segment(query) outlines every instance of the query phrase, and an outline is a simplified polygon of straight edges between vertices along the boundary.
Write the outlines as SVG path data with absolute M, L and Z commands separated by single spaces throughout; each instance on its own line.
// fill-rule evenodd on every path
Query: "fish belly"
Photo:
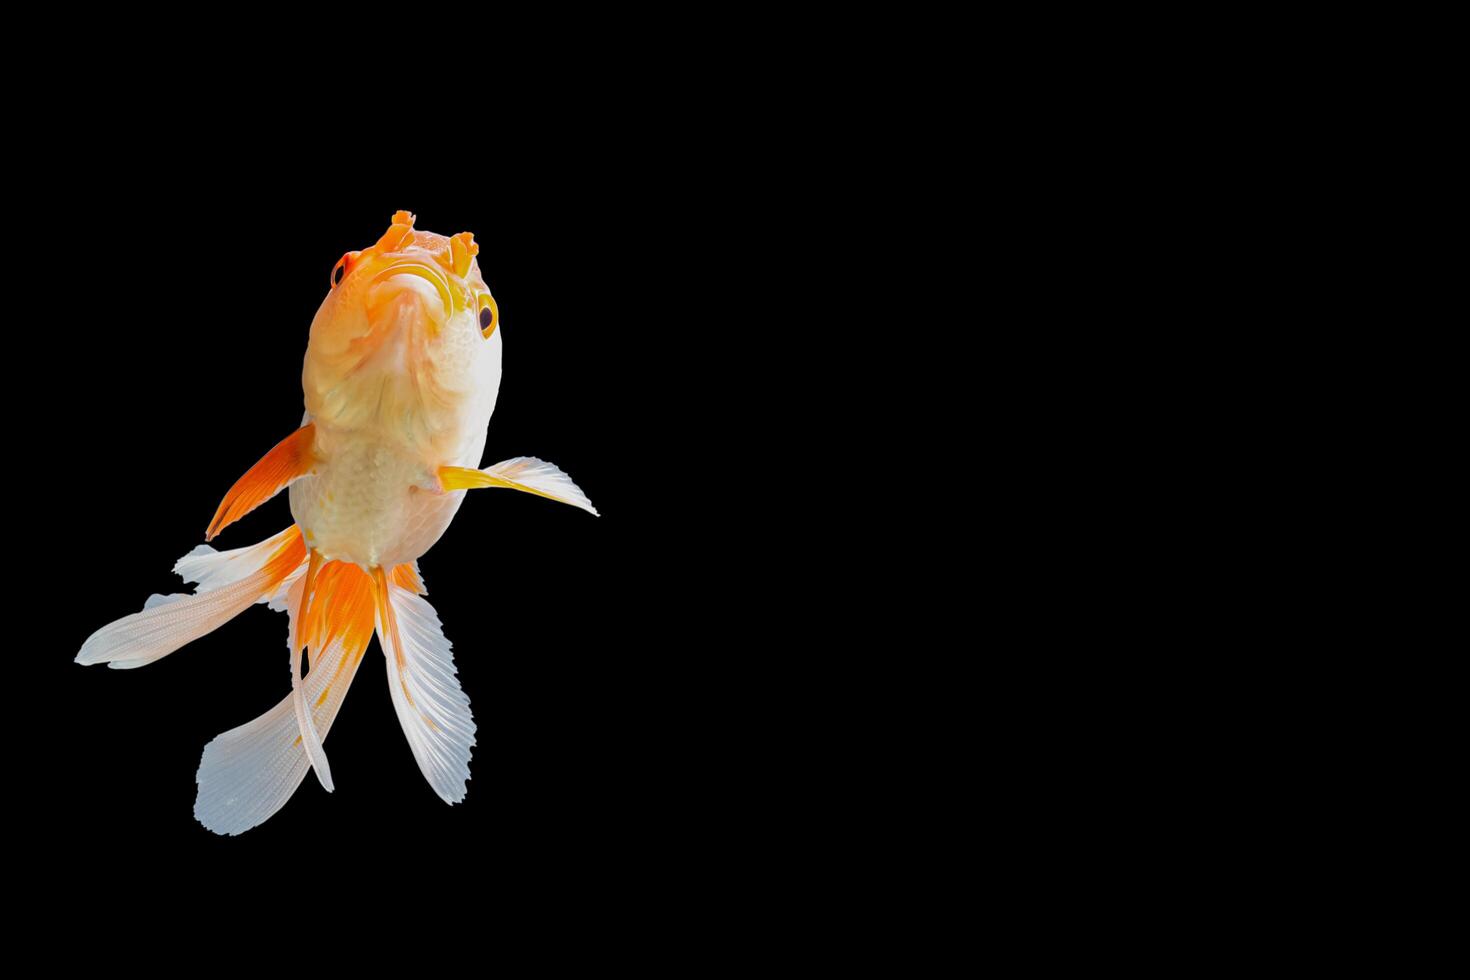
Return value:
M 475 348 L 473 392 L 466 401 L 452 409 L 459 416 L 445 458 L 426 463 L 435 454 L 389 418 L 370 419 L 366 428 L 343 430 L 322 418 L 302 417 L 317 426 L 316 445 L 326 456 L 313 472 L 289 486 L 290 508 L 308 546 L 321 552 L 324 559 L 352 561 L 366 569 L 409 562 L 422 556 L 444 533 L 464 499 L 466 491 L 437 492 L 437 466 L 444 465 L 478 468 L 486 444 L 488 424 L 496 403 L 501 374 L 501 331 L 495 332 L 486 344 Z
M 463 492 L 439 493 L 432 489 L 434 476 L 415 455 L 372 438 L 335 437 L 332 457 L 318 466 L 317 471 L 294 482 L 289 489 L 290 508 L 308 546 L 317 549 L 326 560 L 349 560 L 365 568 L 394 565 L 417 559 L 433 545 L 447 528 L 464 498 Z

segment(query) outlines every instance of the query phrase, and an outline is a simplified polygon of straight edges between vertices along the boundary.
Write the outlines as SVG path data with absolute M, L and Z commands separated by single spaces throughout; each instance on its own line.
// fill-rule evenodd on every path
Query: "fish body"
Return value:
M 402 222 L 397 222 L 373 249 L 345 256 L 342 278 L 326 297 L 313 322 L 303 372 L 306 409 L 302 424 L 314 424 L 317 466 L 289 488 L 291 511 L 309 546 L 318 548 L 326 559 L 350 560 L 365 568 L 409 562 L 421 556 L 445 530 L 465 495 L 440 493 L 436 472 L 443 466 L 476 467 L 481 457 L 500 382 L 502 333 L 494 327 L 488 290 L 464 238 L 453 240 L 420 231 L 401 236 Z M 462 275 L 456 274 L 455 245 L 469 261 Z M 481 310 L 491 310 L 491 329 L 480 326 Z
M 445 532 L 470 488 L 499 487 L 521 490 L 597 513 L 580 489 L 557 466 L 524 456 L 478 470 L 498 393 L 503 353 L 497 307 L 474 259 L 479 249 L 468 232 L 448 238 L 414 228 L 414 215 L 400 210 L 377 244 L 344 254 L 332 271 L 331 287 L 312 323 L 302 374 L 305 406 L 301 427 L 270 450 L 227 492 L 205 534 L 207 540 L 285 488 L 294 524 L 257 545 L 221 552 L 202 544 L 180 560 L 174 570 L 197 587 L 192 595 L 151 596 L 143 610 L 103 627 L 86 640 L 75 660 L 126 669 L 154 662 L 259 602 L 286 613 L 292 691 L 274 710 L 209 742 L 200 763 L 195 816 L 218 833 L 241 833 L 279 811 L 311 768 L 328 791 L 334 788 L 322 743 L 375 632 L 382 647 L 395 709 L 421 770 L 433 789 L 450 804 L 464 798 L 475 725 L 437 615 L 426 599 L 417 562 Z

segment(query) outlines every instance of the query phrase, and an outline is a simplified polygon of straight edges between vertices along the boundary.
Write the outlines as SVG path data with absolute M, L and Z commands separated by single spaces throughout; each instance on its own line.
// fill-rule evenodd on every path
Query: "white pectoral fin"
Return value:
M 386 662 L 388 681 L 393 704 L 416 761 L 433 790 L 450 805 L 465 799 L 471 753 L 476 729 L 467 698 L 458 681 L 451 650 L 434 609 L 424 598 L 380 576 L 380 595 L 377 627 Z
M 571 505 L 587 511 L 595 516 L 600 516 L 588 498 L 566 473 L 553 464 L 533 457 L 516 457 L 480 470 L 457 467 L 441 467 L 438 473 L 441 486 L 446 490 L 504 487 L 534 494 Z

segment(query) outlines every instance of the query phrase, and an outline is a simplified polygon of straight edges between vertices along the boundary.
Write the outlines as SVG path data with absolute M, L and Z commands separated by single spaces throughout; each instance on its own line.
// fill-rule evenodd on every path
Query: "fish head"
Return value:
M 469 232 L 447 237 L 414 228 L 414 214 L 400 210 L 379 240 L 367 248 L 346 252 L 332 269 L 330 287 L 312 323 L 303 373 L 307 412 L 312 418 L 358 427 L 375 421 L 400 421 L 433 432 L 452 428 L 487 376 L 482 361 L 494 350 L 498 383 L 498 310 L 476 262 L 479 247 Z

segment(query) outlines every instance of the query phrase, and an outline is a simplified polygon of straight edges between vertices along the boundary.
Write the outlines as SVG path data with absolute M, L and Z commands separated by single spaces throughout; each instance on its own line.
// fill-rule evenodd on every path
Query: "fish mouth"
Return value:
M 440 327 L 456 310 L 453 292 L 443 273 L 428 263 L 408 261 L 396 263 L 373 277 L 367 290 L 367 305 L 370 316 L 376 321 L 396 309 L 402 309 L 405 304 L 417 307 L 423 314 L 431 336 L 436 335 Z

